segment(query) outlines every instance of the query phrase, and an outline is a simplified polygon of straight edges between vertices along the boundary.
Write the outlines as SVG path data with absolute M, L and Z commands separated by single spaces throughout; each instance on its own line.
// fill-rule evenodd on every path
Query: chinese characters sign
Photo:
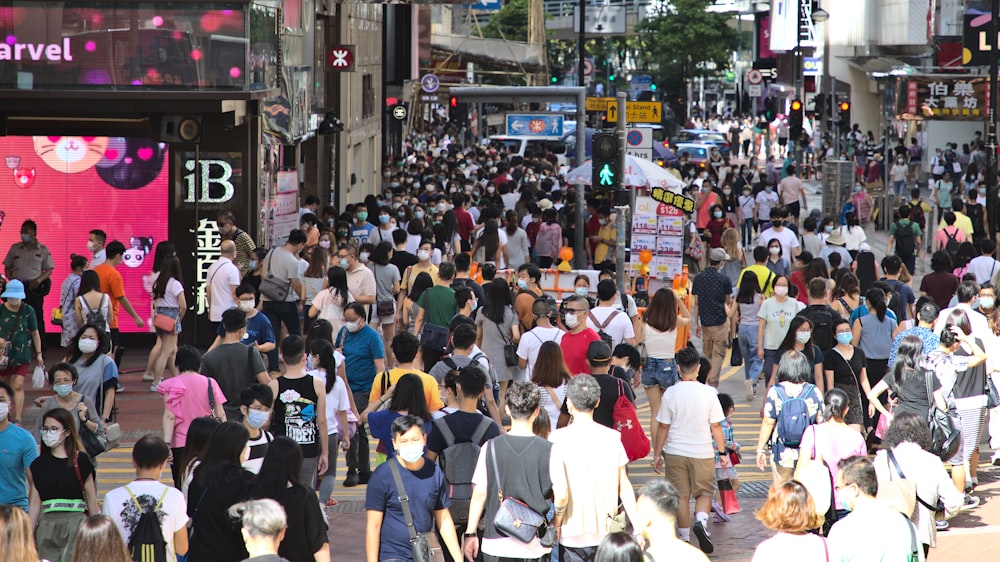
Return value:
M 218 259 L 221 242 L 221 236 L 217 225 L 217 221 L 206 218 L 201 218 L 195 232 L 196 246 L 195 256 L 196 260 L 196 300 L 195 311 L 200 316 L 208 311 L 207 290 L 208 272 L 214 262 Z
M 987 105 L 988 86 L 985 78 L 939 78 L 925 77 L 908 79 L 905 88 L 899 88 L 900 96 L 897 105 L 897 113 L 922 117 L 926 119 L 957 120 L 981 120 L 987 116 Z
M 657 187 L 652 190 L 651 197 L 655 200 L 680 210 L 686 213 L 690 213 L 694 211 L 694 200 L 680 194 L 676 194 L 666 189 Z

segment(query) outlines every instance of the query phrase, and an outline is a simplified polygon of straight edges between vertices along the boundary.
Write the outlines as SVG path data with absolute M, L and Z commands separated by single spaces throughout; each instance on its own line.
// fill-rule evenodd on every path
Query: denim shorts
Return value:
M 647 357 L 645 367 L 642 373 L 641 380 L 642 385 L 647 388 L 655 386 L 659 386 L 664 389 L 668 388 L 677 382 L 678 378 L 678 373 L 674 359 L 662 359 Z

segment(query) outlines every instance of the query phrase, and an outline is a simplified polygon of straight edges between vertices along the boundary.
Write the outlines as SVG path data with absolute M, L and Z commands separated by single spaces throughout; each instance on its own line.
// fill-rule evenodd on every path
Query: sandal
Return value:
M 337 500 L 331 497 L 326 503 L 327 508 L 328 507 L 334 507 L 338 505 L 339 503 Z

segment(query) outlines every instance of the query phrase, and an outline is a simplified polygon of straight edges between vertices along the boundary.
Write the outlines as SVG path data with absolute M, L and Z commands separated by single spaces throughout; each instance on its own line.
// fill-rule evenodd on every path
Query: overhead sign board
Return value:
M 653 160 L 653 156 L 652 145 L 653 141 L 652 134 L 652 128 L 645 127 L 643 128 L 630 128 L 626 134 L 626 155 L 651 161 Z
M 608 105 L 616 102 L 616 98 L 610 97 L 586 97 L 586 111 L 607 111 Z
M 514 135 L 540 137 L 562 137 L 564 133 L 564 117 L 561 115 L 539 114 L 508 114 L 506 117 L 506 130 L 508 135 Z
M 640 123 L 660 123 L 662 120 L 662 102 L 626 102 L 626 114 L 625 119 L 627 122 Z M 619 118 L 619 110 L 617 102 L 609 103 L 607 111 L 607 120 L 610 122 L 617 122 Z
M 585 12 L 585 33 L 590 34 L 621 35 L 626 34 L 626 6 L 608 6 L 590 6 Z M 574 33 L 579 33 L 579 7 L 575 7 L 574 12 Z

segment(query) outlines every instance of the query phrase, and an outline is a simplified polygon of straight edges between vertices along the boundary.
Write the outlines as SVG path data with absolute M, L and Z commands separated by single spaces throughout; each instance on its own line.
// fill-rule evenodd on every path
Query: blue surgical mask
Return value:
M 424 211 L 419 211 L 419 210 L 414 212 L 414 217 L 418 219 L 423 219 L 425 215 Z
M 346 258 L 341 258 L 339 261 L 339 266 L 344 269 L 347 269 L 348 265 L 348 262 Z
M 418 443 L 416 444 L 409 444 L 399 448 L 397 451 L 398 456 L 404 461 L 408 463 L 413 463 L 420 459 L 423 455 L 424 449 L 423 445 Z
M 578 287 L 576 288 L 575 289 L 575 294 L 578 296 L 584 297 L 588 296 L 589 292 L 589 288 L 585 287 Z
M 307 355 L 306 358 L 305 368 L 308 372 L 316 369 L 316 366 L 314 356 L 310 355 Z
M 527 290 L 528 286 L 528 282 L 526 280 L 520 279 L 517 282 L 518 287 L 522 290 Z
M 73 384 L 59 384 L 57 385 L 53 385 L 53 391 L 60 397 L 65 397 L 72 393 L 73 389 Z
M 382 224 L 386 224 L 388 223 L 390 218 L 389 215 L 386 215 L 382 214 L 384 215 L 379 215 L 379 222 Z
M 259 429 L 266 424 L 270 416 L 270 411 L 251 409 L 248 411 L 247 420 L 249 425 L 255 429 Z
M 840 332 L 836 334 L 837 343 L 847 345 L 852 343 L 853 336 L 851 332 Z

